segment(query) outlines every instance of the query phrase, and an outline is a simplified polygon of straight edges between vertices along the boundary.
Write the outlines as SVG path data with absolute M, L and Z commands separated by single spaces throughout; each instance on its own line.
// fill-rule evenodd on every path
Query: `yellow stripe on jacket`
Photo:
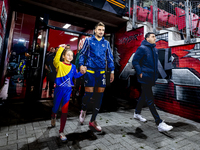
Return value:
M 60 61 L 60 58 L 64 49 L 65 48 L 60 47 L 57 52 L 55 57 L 53 63 L 57 71 L 57 75 L 56 76 L 57 78 L 66 76 L 70 71 L 72 67 L 71 63 L 70 65 L 64 63 Z

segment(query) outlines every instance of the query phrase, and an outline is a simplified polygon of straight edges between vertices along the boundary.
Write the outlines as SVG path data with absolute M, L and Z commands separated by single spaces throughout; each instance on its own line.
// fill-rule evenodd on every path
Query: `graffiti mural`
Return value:
M 115 89 L 117 95 L 115 96 L 117 97 L 129 100 L 135 99 L 139 98 L 140 89 L 140 85 L 137 82 L 135 71 L 132 65 L 132 60 L 135 53 L 137 49 L 140 45 L 141 43 L 144 39 L 143 27 L 136 30 L 128 32 L 124 32 L 122 31 L 120 32 L 115 35 L 115 47 L 114 52 L 115 68 L 115 75 L 118 77 L 115 77 L 115 84 L 121 86 L 113 86 L 118 88 Z
M 158 49 L 159 63 L 158 61 L 159 77 L 156 82 L 156 86 L 153 87 L 153 91 L 155 99 L 155 104 L 160 108 L 168 112 L 182 116 L 191 119 L 195 120 L 200 121 L 200 82 L 200 43 L 181 46 L 171 47 L 168 46 L 168 33 L 157 36 L 156 47 Z M 140 86 L 136 78 L 135 73 L 136 73 L 132 65 L 132 60 L 135 53 L 137 49 L 141 43 L 144 39 L 143 28 L 140 28 L 135 30 L 123 33 L 116 33 L 115 48 L 114 57 L 117 57 L 115 65 L 116 65 L 118 76 L 117 82 L 125 83 L 121 84 L 121 91 L 123 91 L 120 96 L 126 99 L 128 99 L 126 95 L 128 95 L 130 99 L 138 98 L 140 93 Z M 124 91 L 122 88 L 126 88 Z M 125 93 L 123 96 L 123 92 Z

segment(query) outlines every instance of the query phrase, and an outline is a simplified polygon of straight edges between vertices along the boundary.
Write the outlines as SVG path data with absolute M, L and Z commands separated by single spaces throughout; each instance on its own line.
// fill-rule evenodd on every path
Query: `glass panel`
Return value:
M 33 44 L 35 45 L 31 55 L 30 64 L 30 68 L 29 83 L 29 87 L 27 93 L 27 97 L 30 97 L 30 99 L 35 100 L 37 100 L 41 98 L 42 89 L 43 75 L 44 66 L 45 58 L 46 47 L 48 32 L 47 26 L 38 18 L 37 23 L 37 30 L 35 30 L 36 35 L 33 36 L 35 36 Z
M 27 60 L 29 56 L 29 52 L 32 47 L 34 31 L 36 17 L 34 16 L 16 12 L 15 18 L 13 23 L 14 25 L 14 29 L 12 42 L 11 47 L 12 45 L 11 52 L 8 67 L 8 76 L 10 77 L 10 81 L 8 95 L 10 99 L 20 99 L 25 98 L 27 73 Z

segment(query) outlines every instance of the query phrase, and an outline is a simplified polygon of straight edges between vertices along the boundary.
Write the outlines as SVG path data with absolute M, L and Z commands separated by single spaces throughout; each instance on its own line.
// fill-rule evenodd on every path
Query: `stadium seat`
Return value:
M 185 10 L 184 10 L 180 8 L 176 7 L 175 9 L 177 17 L 177 21 L 178 29 L 180 30 L 185 28 L 186 27 L 185 18 Z
M 163 10 L 158 8 L 158 16 L 157 14 L 158 18 L 158 25 L 163 27 L 167 27 L 168 23 L 169 15 L 169 13 Z
M 150 11 L 146 9 L 142 8 L 139 6 L 137 6 L 137 19 L 138 21 L 142 21 L 143 22 L 148 21 L 148 16 L 150 13 Z

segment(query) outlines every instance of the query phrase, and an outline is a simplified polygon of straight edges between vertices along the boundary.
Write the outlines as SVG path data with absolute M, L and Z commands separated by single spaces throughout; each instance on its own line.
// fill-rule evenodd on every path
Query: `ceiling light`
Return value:
M 25 42 L 25 39 L 20 39 L 17 41 L 21 42 Z
M 79 38 L 75 37 L 71 39 L 70 40 L 70 41 L 74 41 L 78 39 Z
M 66 29 L 70 27 L 72 25 L 70 24 L 66 24 L 62 27 Z
M 40 35 L 39 34 L 38 39 L 41 39 L 42 37 L 42 35 Z
M 79 36 L 79 34 L 75 34 L 70 32 L 63 32 L 66 34 L 75 36 Z

